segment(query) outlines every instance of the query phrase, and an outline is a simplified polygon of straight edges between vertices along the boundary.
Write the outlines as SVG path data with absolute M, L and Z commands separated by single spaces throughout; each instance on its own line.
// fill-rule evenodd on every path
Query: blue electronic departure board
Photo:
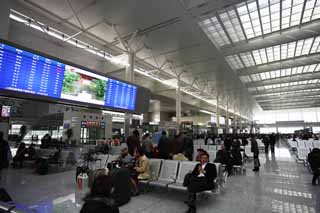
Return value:
M 0 44 L 0 88 L 5 89 L 38 95 L 42 95 L 56 98 L 60 98 L 61 91 L 63 80 L 64 73 L 64 69 L 65 65 L 54 60 L 50 59 L 22 50 L 13 47 L 5 44 Z
M 134 110 L 135 106 L 135 99 L 137 91 L 137 87 L 123 82 L 111 79 L 109 79 L 107 85 L 107 90 L 105 102 L 105 106 L 125 109 Z
M 36 95 L 40 95 L 55 98 L 94 104 L 119 109 L 130 110 L 135 111 L 137 91 L 137 86 L 120 81 L 112 79 L 84 70 L 78 68 L 58 61 L 11 46 L 0 42 L 0 89 L 9 90 Z

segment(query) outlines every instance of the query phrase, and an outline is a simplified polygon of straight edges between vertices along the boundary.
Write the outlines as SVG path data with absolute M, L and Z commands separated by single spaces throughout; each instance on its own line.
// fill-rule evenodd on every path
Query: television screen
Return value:
M 134 111 L 136 107 L 137 86 L 120 81 L 108 78 L 52 59 L 20 49 L 14 47 L 0 42 L 0 89 L 2 89 L 61 99 L 74 101 L 94 104 L 108 107 Z
M 2 106 L 1 109 L 1 117 L 10 117 L 10 115 L 11 107 L 9 106 Z

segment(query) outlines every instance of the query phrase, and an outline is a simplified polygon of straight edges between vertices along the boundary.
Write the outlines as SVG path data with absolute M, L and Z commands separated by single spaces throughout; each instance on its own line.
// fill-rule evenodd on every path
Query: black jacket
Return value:
M 80 211 L 80 213 L 106 213 L 104 212 L 111 213 L 119 213 L 119 209 L 116 205 L 114 200 L 109 198 L 101 197 L 89 197 L 84 200 L 85 202 Z
M 314 148 L 316 149 L 311 150 L 313 151 L 308 154 L 308 161 L 312 170 L 312 171 L 316 171 L 319 167 L 320 169 L 320 149 Z
M 204 170 L 205 170 L 205 174 L 204 174 L 208 184 L 210 187 L 214 187 L 214 180 L 217 176 L 217 170 L 215 164 L 210 163 L 208 162 Z M 194 176 L 198 176 L 200 174 L 199 171 L 199 167 L 202 165 L 200 164 L 201 163 L 197 164 L 192 172 L 193 177 Z

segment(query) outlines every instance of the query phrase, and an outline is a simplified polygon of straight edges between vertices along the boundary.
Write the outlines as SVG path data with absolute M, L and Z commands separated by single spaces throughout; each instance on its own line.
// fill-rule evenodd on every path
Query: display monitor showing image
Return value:
M 82 102 L 96 104 L 100 105 L 104 105 L 104 103 L 106 92 L 107 82 L 108 78 L 85 71 L 72 66 L 66 65 L 65 68 L 64 77 L 61 96 L 62 99 L 72 100 Z
M 1 109 L 1 117 L 10 117 L 10 115 L 11 107 L 9 106 L 2 106 Z

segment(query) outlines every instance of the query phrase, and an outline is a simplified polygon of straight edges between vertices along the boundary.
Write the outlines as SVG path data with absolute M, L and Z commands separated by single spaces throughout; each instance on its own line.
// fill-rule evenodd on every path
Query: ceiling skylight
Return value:
M 313 65 L 308 65 L 290 68 L 277 70 L 271 71 L 255 74 L 241 76 L 240 79 L 245 83 L 247 83 L 251 81 L 247 81 L 241 79 L 246 79 L 250 77 L 251 76 L 252 78 L 253 81 L 257 81 L 270 80 L 282 77 L 286 77 L 303 73 L 319 72 L 320 70 L 320 64 L 311 64 Z M 254 77 L 252 77 L 252 76 L 256 76 Z
M 230 60 L 233 58 L 241 57 L 242 61 L 235 69 L 241 69 L 241 67 L 249 67 L 257 65 L 265 64 L 277 61 L 284 60 L 297 57 L 306 55 L 320 52 L 320 36 L 316 36 L 318 37 L 313 37 L 283 44 L 255 50 L 238 54 L 227 56 Z M 230 65 L 231 62 L 228 61 Z M 253 60 L 252 58 L 253 55 Z
M 199 24 L 210 39 L 216 41 L 215 43 L 219 48 L 229 44 L 258 37 L 292 27 L 307 23 L 320 18 L 320 0 L 306 0 L 305 9 L 304 6 L 304 0 L 257 0 L 253 1 L 249 0 L 250 1 L 243 2 L 219 12 L 213 16 L 199 22 Z M 220 21 L 216 18 L 219 17 Z

